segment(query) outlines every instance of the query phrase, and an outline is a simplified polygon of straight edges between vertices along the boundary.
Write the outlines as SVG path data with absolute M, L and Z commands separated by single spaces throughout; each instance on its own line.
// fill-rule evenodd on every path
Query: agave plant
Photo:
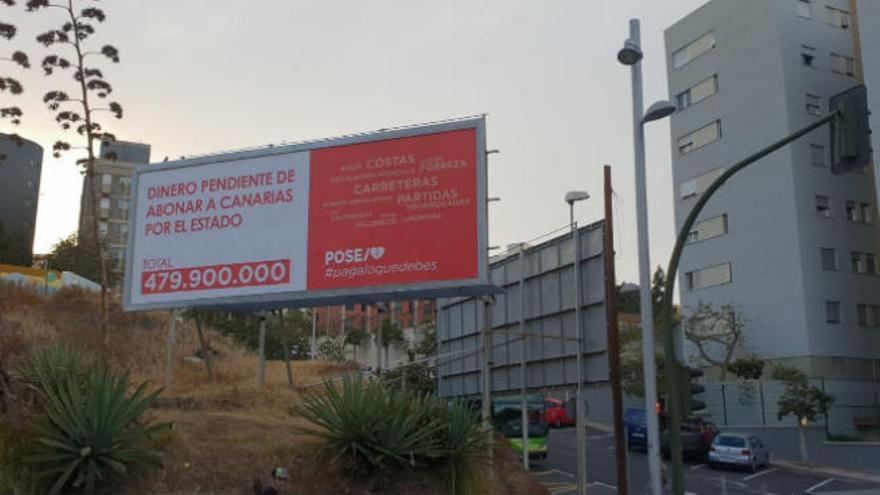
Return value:
M 442 458 L 446 455 L 440 443 L 440 432 L 443 426 L 439 419 L 433 416 L 435 407 L 431 398 L 393 390 L 378 384 L 367 383 L 359 376 L 355 377 L 345 376 L 340 387 L 329 381 L 325 381 L 322 391 L 307 397 L 303 405 L 297 408 L 298 413 L 318 428 L 306 428 L 301 431 L 319 437 L 323 442 L 322 452 L 334 461 L 341 459 L 353 461 L 358 465 L 377 470 L 392 464 L 411 466 Z
M 447 479 L 450 484 L 451 492 L 456 494 L 477 493 L 485 491 L 476 486 L 481 480 L 481 469 L 488 459 L 489 439 L 478 414 L 463 403 L 459 402 L 448 404 L 435 400 L 435 410 L 433 414 L 442 424 L 442 428 L 438 432 L 438 441 L 446 455 L 446 463 L 450 473 Z
M 23 381 L 40 390 L 54 390 L 71 378 L 82 379 L 90 365 L 91 358 L 78 348 L 63 344 L 54 344 L 49 346 L 39 347 L 32 351 L 26 363 L 18 369 L 18 373 Z
M 107 370 L 91 369 L 81 378 L 71 376 L 57 384 L 40 382 L 38 390 L 42 400 L 47 421 L 34 426 L 38 434 L 30 453 L 23 460 L 36 468 L 38 478 L 48 481 L 48 494 L 57 494 L 68 488 L 84 489 L 86 493 L 92 493 L 96 485 L 114 475 L 125 475 L 133 465 L 147 463 L 158 464 L 158 459 L 150 445 L 150 439 L 156 433 L 169 427 L 167 423 L 140 422 L 141 415 L 157 400 L 161 389 L 147 394 L 147 384 L 141 384 L 132 394 L 128 394 L 128 375 L 117 376 Z

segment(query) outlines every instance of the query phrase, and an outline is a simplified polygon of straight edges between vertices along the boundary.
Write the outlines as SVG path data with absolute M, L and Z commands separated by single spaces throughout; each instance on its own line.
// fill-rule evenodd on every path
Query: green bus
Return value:
M 495 430 L 508 438 L 515 452 L 519 455 L 523 455 L 522 428 L 522 421 L 521 417 L 522 405 L 521 396 L 510 396 L 492 399 L 492 420 Z M 526 395 L 528 426 L 528 448 L 529 458 L 546 458 L 548 454 L 548 443 L 549 427 L 544 416 L 545 403 L 543 397 L 536 395 Z

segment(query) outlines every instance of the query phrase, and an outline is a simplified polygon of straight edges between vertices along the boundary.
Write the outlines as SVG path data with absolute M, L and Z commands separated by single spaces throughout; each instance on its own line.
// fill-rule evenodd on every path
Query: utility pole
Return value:
M 574 251 L 574 281 L 576 286 L 575 295 L 575 321 L 577 340 L 577 347 L 576 366 L 577 374 L 576 401 L 577 405 L 576 410 L 577 472 L 577 479 L 578 495 L 587 495 L 587 452 L 585 399 L 583 389 L 584 376 L 583 355 L 584 350 L 581 312 L 582 298 L 580 268 L 580 237 L 578 227 L 572 216 L 571 229 Z
M 616 282 L 612 198 L 613 190 L 611 184 L 611 169 L 609 165 L 604 165 L 604 244 L 603 249 L 605 280 L 606 319 L 609 370 L 612 393 L 612 402 L 614 418 L 615 452 L 617 483 L 617 494 L 622 495 L 628 495 L 628 480 L 627 473 L 625 436 L 623 417 L 621 372 Z

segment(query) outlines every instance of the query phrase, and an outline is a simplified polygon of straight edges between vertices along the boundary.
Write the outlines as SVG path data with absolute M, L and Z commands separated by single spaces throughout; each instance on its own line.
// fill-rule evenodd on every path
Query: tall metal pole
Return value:
M 639 259 L 640 297 L 646 418 L 647 434 L 647 452 L 651 493 L 655 495 L 660 495 L 661 490 L 659 435 L 659 425 L 656 412 L 657 394 L 654 349 L 654 320 L 652 303 L 651 284 L 646 183 L 644 130 L 642 121 L 643 111 L 641 61 L 631 65 L 634 149 L 636 188 L 637 222 Z M 630 40 L 640 47 L 640 27 L 638 19 L 630 19 Z
M 477 320 L 483 325 L 482 374 L 482 418 L 490 440 L 488 447 L 488 455 L 491 463 L 493 455 L 493 446 L 491 416 L 491 390 L 492 384 L 491 375 L 492 359 L 491 361 L 492 345 L 492 338 L 489 323 L 489 305 L 491 300 L 491 296 L 486 296 L 475 301 L 476 303 L 475 309 L 478 316 L 483 316 Z M 482 312 L 478 311 L 482 308 Z
M 520 363 L 521 421 L 523 452 L 523 465 L 526 470 L 529 470 L 529 429 L 527 391 L 526 375 L 527 377 L 526 362 L 527 353 L 526 346 L 527 341 L 525 331 L 525 283 L 524 244 L 520 244 L 519 248 L 518 259 L 520 269 L 519 292 L 519 309 L 520 351 Z
M 606 321 L 608 348 L 608 357 L 614 417 L 615 452 L 617 483 L 617 494 L 622 495 L 628 495 L 628 484 L 626 454 L 626 443 L 623 416 L 623 395 L 622 391 L 618 318 L 616 287 L 614 240 L 611 176 L 611 166 L 604 165 L 604 244 L 603 248 L 605 280 Z
M 570 205 L 571 233 L 574 251 L 574 259 L 573 263 L 575 288 L 575 323 L 577 339 L 576 370 L 577 374 L 576 401 L 577 483 L 578 495 L 587 495 L 587 467 L 586 422 L 585 399 L 583 389 L 584 374 L 583 369 L 583 354 L 584 350 L 581 314 L 582 297 L 580 267 L 580 237 L 577 225 L 573 220 L 573 201 Z
M 259 361 L 258 384 L 258 390 L 263 388 L 265 383 L 266 361 L 265 349 L 266 331 L 266 317 L 265 312 L 261 312 L 259 318 Z

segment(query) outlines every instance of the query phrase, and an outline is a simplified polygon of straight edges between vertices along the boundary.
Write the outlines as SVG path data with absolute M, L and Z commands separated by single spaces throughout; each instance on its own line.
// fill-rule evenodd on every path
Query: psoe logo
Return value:
M 379 260 L 385 255 L 385 248 L 382 246 L 374 246 L 374 247 L 331 250 L 325 251 L 324 257 L 325 261 L 325 265 L 338 265 L 354 263 L 361 263 L 371 260 Z

